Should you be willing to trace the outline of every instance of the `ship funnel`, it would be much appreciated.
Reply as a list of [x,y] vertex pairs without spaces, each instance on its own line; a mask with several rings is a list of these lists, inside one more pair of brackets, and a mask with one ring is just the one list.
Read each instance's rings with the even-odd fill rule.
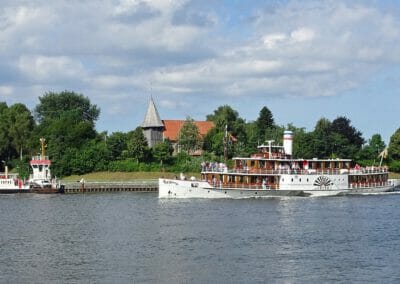
[[283,141],[284,151],[285,149],[285,154],[288,155],[292,156],[293,142],[293,132],[291,131],[284,131]]

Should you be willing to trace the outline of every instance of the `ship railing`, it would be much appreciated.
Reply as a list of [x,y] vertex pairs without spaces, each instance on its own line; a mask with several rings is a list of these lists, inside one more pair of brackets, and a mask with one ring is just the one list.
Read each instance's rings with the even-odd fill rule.
[[332,175],[347,174],[348,172],[347,170],[339,169],[326,169],[322,170],[322,169],[317,170],[311,169],[306,170],[304,169],[281,169],[273,170],[259,169],[243,168],[237,169],[217,168],[219,167],[211,168],[203,167],[202,170],[203,173],[209,172],[212,173],[217,173],[240,174],[247,174],[252,175],[250,174],[261,175],[281,175],[288,174],[317,175],[325,174],[328,175]]
[[356,183],[351,183],[350,185],[350,189],[360,189],[365,188],[382,187],[392,186],[394,185],[393,182],[389,181],[383,181],[381,182],[374,182]]
[[37,161],[45,160],[49,160],[49,157],[48,156],[44,156],[38,155],[40,156],[32,156],[32,160]]
[[217,167],[203,167],[202,172],[220,173],[237,174],[249,174],[272,175],[294,174],[311,175],[330,175],[353,174],[367,174],[388,173],[388,169],[385,167],[374,167],[355,169],[301,169],[279,169],[275,170],[257,169],[248,168],[246,167],[238,169],[232,169]]
[[278,185],[269,185],[255,184],[239,183],[241,184],[233,183],[224,183],[217,181],[219,182],[211,182],[210,184],[216,188],[225,189],[238,189],[257,190],[273,190],[278,189]]
[[366,168],[352,169],[350,170],[350,174],[369,174],[384,173],[388,173],[388,168],[386,167],[364,167]]

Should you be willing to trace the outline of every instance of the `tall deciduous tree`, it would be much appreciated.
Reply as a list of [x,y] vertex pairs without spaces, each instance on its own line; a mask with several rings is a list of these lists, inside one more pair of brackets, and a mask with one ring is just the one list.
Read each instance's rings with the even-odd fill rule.
[[178,135],[178,144],[181,150],[189,154],[189,153],[193,152],[201,147],[201,138],[199,130],[195,123],[193,119],[189,117],[187,117],[187,118],[180,130],[179,134]]
[[394,160],[400,160],[400,128],[391,136],[390,140],[388,152],[389,153],[389,157]]
[[359,153],[357,160],[357,162],[363,166],[373,165],[379,163],[379,159],[378,157],[380,153],[384,150],[386,146],[380,134],[374,134],[369,140],[367,145],[364,145]]
[[19,154],[21,162],[23,158],[23,151],[26,147],[31,136],[32,132],[34,128],[34,122],[33,117],[30,111],[25,105],[21,104],[13,104],[8,110],[9,134],[10,139],[11,137],[11,142]]
[[353,126],[352,127],[351,122],[348,118],[341,116],[333,120],[331,126],[331,132],[333,132],[337,133],[341,135],[348,140],[349,144],[351,144],[360,149],[365,142],[365,141],[362,136],[362,133]]
[[6,103],[1,101],[0,106],[0,159],[6,161],[4,160],[8,160],[10,153],[10,149],[11,145],[9,137],[8,113],[8,107]]
[[[217,155],[221,155],[220,152],[224,153],[224,138],[226,141],[226,130],[229,134],[229,137],[234,137],[239,143],[234,144],[225,142],[225,147],[228,146],[228,156],[232,156],[236,152],[243,152],[241,151],[247,147],[242,143],[247,143],[246,129],[246,125],[245,120],[241,118],[236,110],[234,110],[228,105],[218,107],[213,114],[207,115],[207,121],[214,121],[215,128],[208,133],[204,139],[204,149],[207,149]],[[239,149],[234,149],[237,147]]]
[[152,148],[153,156],[156,160],[156,161],[160,162],[160,165],[162,165],[171,161],[172,157],[173,150],[174,150],[170,141],[169,140],[165,140],[162,142],[157,144]]
[[127,135],[129,135],[129,136],[127,144],[127,150],[123,153],[124,157],[128,158],[132,158],[136,160],[137,162],[138,163],[144,161],[147,157],[149,150],[148,146],[147,141],[143,133],[143,131],[141,127],[137,127],[134,131]]
[[391,136],[388,151],[388,152],[390,160],[390,170],[397,172],[400,172],[400,128]]
[[330,156],[331,154],[331,123],[328,119],[324,118],[319,119],[317,122],[313,132],[313,156],[315,157],[326,158]]
[[[53,161],[53,172],[58,175],[64,175],[64,169],[67,169],[70,165],[60,164],[68,148],[71,153],[76,151],[79,155],[80,150],[91,140],[97,138],[97,133],[95,129],[95,123],[99,116],[100,112],[96,105],[91,104],[89,98],[74,92],[64,91],[60,93],[50,92],[39,98],[40,103],[35,107],[35,116],[39,124],[36,140],[41,136],[45,137],[48,145],[48,152]],[[76,148],[77,151],[71,150]]]
[[128,136],[126,133],[119,132],[115,132],[106,138],[106,144],[111,154],[111,160],[116,160],[120,159],[123,152],[123,151],[127,150],[127,146]]

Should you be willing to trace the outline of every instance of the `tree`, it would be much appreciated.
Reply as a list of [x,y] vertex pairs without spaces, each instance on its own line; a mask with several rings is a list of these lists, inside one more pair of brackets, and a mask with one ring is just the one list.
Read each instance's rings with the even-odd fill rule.
[[127,144],[127,150],[122,154],[126,158],[131,158],[135,159],[137,163],[144,161],[145,161],[148,156],[149,149],[148,146],[147,141],[143,133],[143,129],[139,126],[132,132],[128,134],[129,136]]
[[65,91],[60,93],[56,93],[50,92],[39,98],[40,102],[35,109],[35,116],[40,125],[39,129],[40,135],[46,137],[50,148],[55,142],[64,147],[79,147],[86,143],[87,141],[96,137],[97,133],[95,130],[95,122],[98,118],[100,111],[96,105],[92,105],[89,99],[80,94]]
[[78,122],[84,121],[93,124],[98,118],[100,114],[100,110],[96,106],[91,104],[89,98],[85,97],[81,94],[78,94],[74,92],[66,91],[59,92],[61,93],[49,92],[39,98],[40,104],[35,108],[36,118],[39,123],[49,120],[59,119],[61,115],[66,112],[74,115]]
[[234,110],[229,106],[228,105],[224,105],[219,107],[213,112],[215,113],[206,116],[206,120],[209,121],[213,121],[215,125],[216,128],[220,131],[225,131],[225,127],[226,125],[233,126],[231,125],[241,118],[239,118],[239,116],[238,112]]
[[391,136],[388,151],[389,157],[393,160],[400,160],[400,128],[398,129],[397,129],[395,133]]
[[384,150],[386,146],[380,134],[374,134],[369,140],[367,145],[364,145],[360,151],[358,156],[357,159],[357,163],[358,163],[363,166],[373,165],[378,161],[378,157],[380,153]]
[[362,136],[362,133],[356,129],[356,128],[351,125],[351,121],[345,117],[340,116],[333,120],[331,126],[331,132],[339,133],[340,134],[345,138],[347,139],[349,143],[355,146],[360,149],[365,142],[365,141]]
[[204,150],[210,153],[214,153],[216,156],[220,156],[224,155],[224,136],[225,136],[224,132],[220,131],[216,128],[212,128],[205,136],[203,139],[203,150]]
[[153,156],[156,160],[156,161],[160,162],[160,165],[163,165],[163,163],[168,163],[170,162],[172,158],[172,154],[174,150],[170,141],[166,139],[162,142],[157,144],[152,148]]
[[74,92],[64,91],[60,93],[50,92],[39,98],[40,103],[35,107],[35,117],[38,122],[38,129],[33,138],[35,142],[41,137],[46,138],[48,149],[48,153],[53,162],[53,171],[59,175],[63,175],[69,172],[68,168],[73,167],[72,162],[67,161],[63,158],[67,155],[73,155],[75,154],[79,156],[89,141],[97,138],[97,133],[95,129],[95,122],[98,118],[100,111],[95,104],[93,106],[88,98]]
[[23,151],[27,144],[32,132],[34,128],[34,122],[33,117],[30,112],[25,105],[21,104],[13,104],[8,110],[9,135],[12,144],[19,153],[20,158],[21,162],[23,158]]
[[119,132],[115,132],[106,138],[106,144],[111,156],[111,160],[116,160],[121,159],[122,153],[127,150],[127,145],[128,135],[125,133]]
[[193,152],[197,150],[201,147],[201,138],[199,130],[195,123],[193,119],[187,116],[186,120],[180,130],[178,136],[178,144],[181,150],[189,154],[189,153]]
[[351,125],[351,121],[345,117],[341,116],[332,121],[330,130],[332,135],[335,134],[335,135],[331,137],[332,141],[331,148],[332,146],[331,152],[338,156],[353,158],[356,158],[357,153],[361,150],[362,146],[365,142],[362,136],[361,132]]
[[6,103],[1,101],[0,106],[0,159],[5,161],[10,159],[10,151],[11,145],[9,137],[9,133],[8,114],[8,107]]
[[265,136],[267,129],[272,128],[275,126],[274,121],[272,113],[265,105],[260,111],[259,116],[256,121],[256,125],[259,138],[263,141],[265,138]]
[[388,153],[390,161],[389,167],[391,170],[396,172],[400,172],[400,128],[398,129],[397,129],[395,133],[391,136],[389,145],[388,149]]
[[319,119],[317,122],[313,132],[313,157],[326,158],[330,156],[331,154],[331,142],[330,138],[331,134],[331,123],[328,119],[324,118]]
[[213,114],[207,115],[207,121],[214,121],[215,128],[210,131],[209,132],[204,139],[204,148],[212,152],[216,155],[224,155],[224,146],[225,132],[227,131],[231,137],[235,137],[235,138],[239,143],[234,144],[229,142],[228,147],[228,156],[231,157],[235,153],[243,152],[242,151],[247,148],[246,124],[244,120],[240,118],[238,112],[234,110],[228,105],[218,107]]

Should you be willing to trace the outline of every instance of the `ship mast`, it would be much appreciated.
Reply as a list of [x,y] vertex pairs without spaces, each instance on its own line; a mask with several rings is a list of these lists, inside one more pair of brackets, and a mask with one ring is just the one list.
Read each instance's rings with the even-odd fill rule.
[[225,133],[223,142],[224,148],[224,162],[226,165],[227,161],[228,149],[227,150],[228,138],[228,127],[229,126],[225,125]]
[[45,158],[45,148],[47,145],[45,143],[46,139],[44,138],[40,138],[41,148],[41,160],[44,160]]

